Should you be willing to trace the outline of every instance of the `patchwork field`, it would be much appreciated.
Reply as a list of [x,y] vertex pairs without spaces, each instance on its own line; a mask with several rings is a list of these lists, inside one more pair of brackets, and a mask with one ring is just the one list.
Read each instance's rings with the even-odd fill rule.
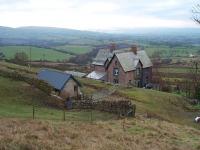
[[159,53],[161,57],[166,58],[183,57],[189,57],[190,54],[197,55],[199,55],[200,53],[200,47],[198,46],[175,46],[171,47],[167,45],[155,45],[145,44],[141,46],[143,46],[143,47],[147,52],[149,56],[151,56],[156,53],[158,54]]
[[94,47],[90,46],[86,46],[72,45],[66,45],[62,46],[58,46],[54,47],[53,48],[67,52],[69,52],[75,54],[82,54],[87,53],[93,50],[91,49]]
[[68,60],[71,56],[71,55],[64,53],[56,51],[51,49],[41,48],[29,46],[1,46],[0,48],[0,52],[3,52],[4,56],[5,54],[6,59],[10,59],[14,58],[15,54],[19,52],[25,52],[30,59],[30,48],[31,50],[31,57],[32,61],[38,61],[42,60],[53,61],[58,61]]

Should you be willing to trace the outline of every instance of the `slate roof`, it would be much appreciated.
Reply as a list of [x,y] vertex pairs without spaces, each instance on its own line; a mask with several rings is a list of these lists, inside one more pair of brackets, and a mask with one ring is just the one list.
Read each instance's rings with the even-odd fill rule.
[[37,76],[38,79],[41,80],[45,81],[55,88],[55,89],[60,90],[62,90],[69,80],[72,79],[80,86],[80,83],[70,74],[69,74],[59,71],[48,69],[44,69],[40,70],[40,71]]
[[135,70],[137,65],[139,61],[142,63],[144,69],[145,68],[152,67],[153,65],[150,59],[144,50],[138,50],[136,56],[132,51],[131,53],[130,49],[126,48],[127,49],[122,49],[116,50],[111,53],[108,49],[103,49],[99,50],[98,54],[97,55],[92,64],[95,65],[99,65],[103,66],[108,58],[109,62],[113,56],[116,55],[118,58],[125,72]]
[[152,67],[153,65],[150,59],[147,54],[144,50],[141,50],[137,52],[137,55],[142,63],[144,69],[145,68]]
[[106,74],[107,73],[103,72],[94,71],[87,75],[87,78],[89,78],[97,80],[104,80],[104,79],[106,75]]
[[143,68],[145,68],[152,67],[153,65],[150,59],[144,50],[141,50],[137,51],[137,55],[136,55],[132,52],[129,50],[130,51],[124,50],[125,51],[121,50],[117,50],[119,51],[114,51],[114,52],[123,68],[125,72],[131,71],[136,69],[137,66],[140,60],[141,64],[142,62]]
[[65,73],[70,74],[75,77],[85,77],[86,75],[86,73],[79,72],[73,71],[65,71]]
[[119,61],[124,71],[126,72],[130,71],[135,70],[139,62],[139,58],[132,52],[125,52],[123,53],[117,53],[115,54]]
[[103,66],[105,63],[105,62],[107,59],[112,57],[114,55],[111,53],[110,52],[108,49],[103,49],[99,50],[99,51],[96,57],[93,61],[92,64],[95,65],[99,65]]

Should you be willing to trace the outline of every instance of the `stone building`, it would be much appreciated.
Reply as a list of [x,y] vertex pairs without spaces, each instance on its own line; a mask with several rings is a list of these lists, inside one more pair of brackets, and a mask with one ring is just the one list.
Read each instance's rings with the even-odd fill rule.
[[152,77],[152,63],[150,59],[144,50],[138,50],[137,46],[133,46],[129,49],[112,50],[108,49],[106,50],[104,49],[99,51],[97,55],[92,64],[92,69],[93,71],[86,77],[94,79],[101,80],[115,84],[118,84],[128,86],[144,87],[149,83],[151,83]]
[[49,69],[43,69],[41,70],[40,70],[37,76],[38,79],[46,82],[54,88],[54,92],[57,93],[55,94],[65,99],[69,97],[78,97],[81,93],[80,88],[81,84],[70,74],[65,73],[60,71]]

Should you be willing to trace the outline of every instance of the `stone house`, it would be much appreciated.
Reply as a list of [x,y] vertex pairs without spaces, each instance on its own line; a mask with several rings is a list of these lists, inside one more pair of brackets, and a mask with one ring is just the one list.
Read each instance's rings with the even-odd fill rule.
[[54,88],[54,92],[57,93],[55,94],[65,99],[69,97],[78,97],[81,93],[80,89],[81,85],[71,74],[68,74],[60,71],[49,69],[43,69],[41,70],[40,70],[37,76],[38,79],[46,82]]
[[[115,51],[107,50],[100,50],[93,62],[92,65],[93,72],[90,73],[87,77],[112,83],[127,86],[145,87],[148,83],[151,83],[152,77],[152,65],[151,61],[148,56],[144,50],[138,50],[137,46],[134,46],[129,49],[113,50]],[[94,78],[96,77],[101,77],[99,78]]]

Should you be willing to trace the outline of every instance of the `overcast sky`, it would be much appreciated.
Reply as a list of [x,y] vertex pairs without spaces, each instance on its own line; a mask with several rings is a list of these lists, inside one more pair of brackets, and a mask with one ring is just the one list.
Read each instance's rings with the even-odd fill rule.
[[0,0],[0,26],[8,26],[12,27],[27,26],[43,26],[60,27],[77,29],[88,30],[109,30],[121,28],[151,27],[198,27],[192,20],[192,12],[191,14],[192,7],[199,1],[191,0]]

